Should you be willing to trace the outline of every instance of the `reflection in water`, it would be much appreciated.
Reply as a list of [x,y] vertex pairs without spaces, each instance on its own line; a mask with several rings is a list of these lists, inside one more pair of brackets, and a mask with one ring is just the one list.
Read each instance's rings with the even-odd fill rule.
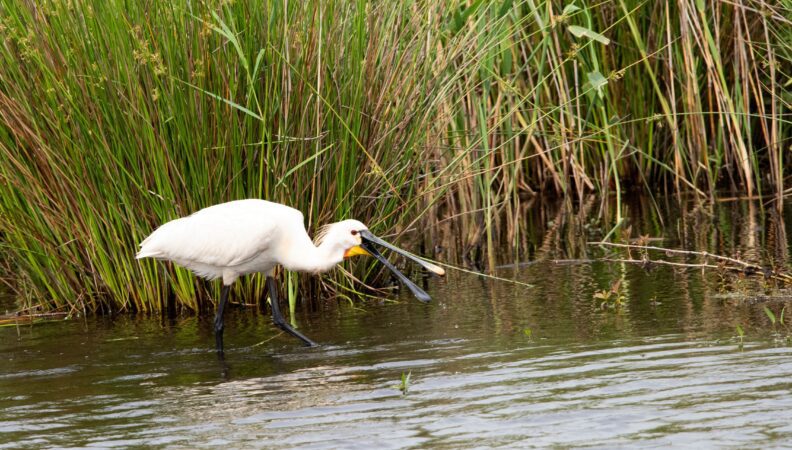
[[[590,217],[600,205],[593,201],[574,208],[568,206],[531,212],[532,232],[515,230],[525,264],[512,264],[515,255],[504,252],[498,274],[535,285],[530,289],[451,272],[446,280],[431,279],[427,289],[437,302],[425,306],[403,295],[400,302],[324,305],[324,310],[298,316],[298,325],[324,346],[304,349],[272,326],[267,316],[235,309],[228,317],[226,359],[218,360],[211,349],[212,331],[210,318],[178,317],[164,321],[139,317],[59,322],[19,328],[0,328],[0,448],[93,446],[102,447],[292,447],[347,448],[461,447],[708,446],[768,447],[791,441],[792,398],[788,395],[792,373],[792,355],[783,326],[775,334],[763,307],[779,312],[786,304],[784,294],[774,293],[777,303],[745,302],[774,287],[753,279],[722,279],[718,274],[660,266],[648,273],[637,266],[586,261],[602,256],[604,250],[584,244],[606,233]],[[619,239],[647,236],[663,239],[659,245],[734,254],[763,264],[788,265],[790,209],[780,212],[738,202],[705,207],[683,204],[678,211],[660,218],[651,206],[629,203],[622,214],[630,220]],[[593,295],[617,282],[625,305],[603,309]],[[397,387],[402,374],[412,372],[409,394],[404,397]],[[742,348],[734,335],[737,324],[747,332]]]

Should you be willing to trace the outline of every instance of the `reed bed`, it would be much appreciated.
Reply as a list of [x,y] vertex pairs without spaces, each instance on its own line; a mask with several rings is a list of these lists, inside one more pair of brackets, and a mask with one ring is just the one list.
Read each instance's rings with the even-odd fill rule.
[[[133,260],[138,243],[159,224],[218,202],[253,197],[286,203],[303,211],[310,231],[327,222],[353,216],[395,240],[412,239],[420,245],[451,235],[452,257],[495,267],[497,248],[505,243],[519,256],[526,204],[541,195],[580,201],[592,193],[615,200],[615,223],[622,222],[621,195],[629,190],[693,196],[706,203],[725,191],[751,197],[768,196],[779,202],[789,190],[792,82],[792,2],[752,0],[621,0],[586,3],[525,0],[408,1],[292,0],[133,2],[86,0],[10,1],[0,5],[0,253],[5,276],[23,306],[92,311],[201,310],[209,305],[217,287],[198,281],[178,267]],[[291,288],[301,283],[303,296],[329,289],[344,296],[351,282],[331,275],[319,281],[289,277]],[[238,285],[242,297],[264,292],[259,278]],[[355,264],[356,273],[364,277],[371,266]]]

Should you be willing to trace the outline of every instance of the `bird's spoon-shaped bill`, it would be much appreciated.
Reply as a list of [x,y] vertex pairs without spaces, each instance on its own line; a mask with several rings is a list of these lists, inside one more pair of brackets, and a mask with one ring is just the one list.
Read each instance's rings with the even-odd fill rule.
[[444,276],[445,272],[443,268],[419,258],[375,236],[369,230],[363,230],[359,232],[364,242],[367,241],[387,248],[417,263],[429,271],[439,276]]
[[370,242],[365,241],[360,245],[374,257],[394,273],[397,277],[415,296],[418,300],[425,303],[431,301],[431,297],[426,292],[416,285],[383,256]]
[[426,302],[431,301],[431,297],[402,273],[376,249],[373,244],[377,244],[387,248],[419,264],[428,270],[438,275],[444,275],[444,270],[435,265],[422,260],[398,248],[375,236],[367,230],[360,231],[362,240],[361,247],[384,265],[395,274],[400,281],[412,292],[419,301]]

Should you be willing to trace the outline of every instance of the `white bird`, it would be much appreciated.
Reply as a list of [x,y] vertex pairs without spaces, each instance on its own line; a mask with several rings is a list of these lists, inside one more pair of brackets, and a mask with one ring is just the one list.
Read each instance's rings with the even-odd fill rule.
[[299,210],[277,203],[255,199],[247,199],[220,204],[203,209],[189,216],[167,222],[142,241],[136,259],[150,257],[173,262],[189,269],[199,276],[209,279],[223,278],[223,287],[214,322],[217,352],[223,353],[223,315],[231,284],[241,276],[253,273],[265,273],[271,302],[272,318],[275,325],[303,341],[307,346],[316,346],[314,342],[295,330],[284,320],[278,305],[277,287],[274,278],[274,269],[279,265],[290,271],[317,273],[326,272],[347,258],[358,255],[372,255],[387,267],[423,302],[431,300],[428,294],[413,283],[377,251],[373,244],[382,245],[416,262],[437,275],[444,275],[444,269],[420,259],[374,236],[363,223],[356,220],[347,220],[324,226],[317,235],[315,246],[306,232],[303,215]]

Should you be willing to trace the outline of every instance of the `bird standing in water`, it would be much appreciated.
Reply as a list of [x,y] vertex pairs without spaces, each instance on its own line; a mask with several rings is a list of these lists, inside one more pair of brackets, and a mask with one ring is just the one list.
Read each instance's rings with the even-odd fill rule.
[[374,245],[379,245],[398,253],[438,275],[445,275],[442,268],[418,258],[374,236],[363,223],[356,220],[346,220],[328,225],[321,229],[314,244],[306,232],[303,215],[299,210],[277,203],[255,199],[247,199],[220,204],[203,209],[189,216],[168,222],[158,228],[140,244],[137,259],[150,257],[170,261],[189,269],[197,275],[211,280],[222,277],[223,285],[214,323],[217,352],[223,353],[223,317],[231,284],[241,276],[252,273],[265,273],[270,298],[273,324],[303,341],[308,346],[316,346],[314,342],[290,326],[283,317],[279,309],[277,289],[274,278],[274,270],[278,264],[287,270],[317,274],[328,271],[345,259],[358,255],[372,255],[393,272],[401,282],[411,290],[419,301],[428,302],[431,298],[381,255]]

